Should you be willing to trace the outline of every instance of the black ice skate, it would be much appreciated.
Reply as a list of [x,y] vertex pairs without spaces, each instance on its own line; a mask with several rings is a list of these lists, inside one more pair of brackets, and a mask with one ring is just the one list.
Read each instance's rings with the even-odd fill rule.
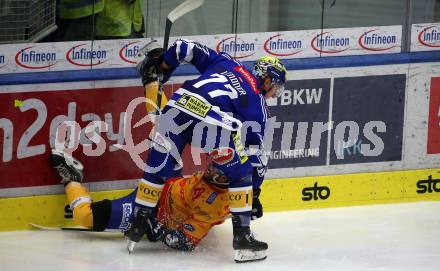
[[127,238],[127,249],[130,254],[133,250],[136,243],[140,241],[143,235],[147,233],[147,222],[148,218],[152,216],[152,214],[151,210],[144,208],[140,208],[137,210],[135,210],[135,215],[130,229],[126,232],[125,231],[125,235]]
[[249,226],[240,226],[235,223],[233,217],[233,225],[234,223],[233,232],[233,247],[236,252],[235,255],[235,262],[239,263],[246,262],[257,261],[266,259],[266,252],[268,248],[268,244],[264,242],[256,240],[253,233],[251,231]]
[[50,159],[52,165],[58,172],[61,178],[62,179],[60,183],[66,185],[69,181],[81,182],[83,179],[83,165],[76,159],[67,153],[54,149],[51,150],[52,153]]

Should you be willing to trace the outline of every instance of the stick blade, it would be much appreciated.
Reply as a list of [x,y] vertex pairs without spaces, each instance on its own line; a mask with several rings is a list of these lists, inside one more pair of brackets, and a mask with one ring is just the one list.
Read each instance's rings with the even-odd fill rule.
[[92,231],[92,230],[87,228],[81,227],[56,227],[46,226],[34,223],[28,223],[31,227],[36,229],[50,231]]
[[184,2],[183,2],[168,14],[167,19],[171,21],[171,23],[173,23],[179,18],[183,15],[201,6],[204,2],[204,0],[188,0]]

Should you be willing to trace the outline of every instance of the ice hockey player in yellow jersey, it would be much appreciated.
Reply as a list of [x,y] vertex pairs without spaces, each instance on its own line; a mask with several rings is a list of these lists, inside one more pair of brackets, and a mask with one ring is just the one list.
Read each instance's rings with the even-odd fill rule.
[[[199,172],[188,177],[177,176],[167,180],[160,198],[155,217],[146,219],[148,225],[147,236],[150,241],[161,241],[166,245],[172,248],[184,251],[192,251],[207,234],[213,226],[223,223],[229,214],[228,197],[228,181],[226,176],[210,165],[204,172]],[[83,176],[83,167],[80,162],[65,152],[52,149],[51,162],[61,177],[61,183],[64,184],[68,202],[73,212],[73,217],[75,224],[97,231],[111,230],[118,229],[124,232],[129,229],[134,209],[134,202],[136,190],[124,197],[118,199],[93,202],[90,194],[81,183]]]

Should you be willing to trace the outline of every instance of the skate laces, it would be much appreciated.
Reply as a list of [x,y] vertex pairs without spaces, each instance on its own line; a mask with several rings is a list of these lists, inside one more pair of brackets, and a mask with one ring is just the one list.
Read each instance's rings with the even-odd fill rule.
[[251,231],[250,232],[248,236],[248,237],[250,240],[254,240],[258,242],[262,242],[258,240],[258,236],[255,232]]

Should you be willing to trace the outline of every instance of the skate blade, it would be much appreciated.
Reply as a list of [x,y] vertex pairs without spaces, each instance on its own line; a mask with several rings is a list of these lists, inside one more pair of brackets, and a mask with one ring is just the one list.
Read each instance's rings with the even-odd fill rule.
[[243,263],[248,262],[261,261],[266,259],[267,258],[266,251],[267,250],[255,251],[243,249],[241,250],[236,250],[234,259],[236,263]]
[[127,249],[129,254],[131,254],[133,251],[136,244],[137,243],[132,241],[128,239],[127,240]]

